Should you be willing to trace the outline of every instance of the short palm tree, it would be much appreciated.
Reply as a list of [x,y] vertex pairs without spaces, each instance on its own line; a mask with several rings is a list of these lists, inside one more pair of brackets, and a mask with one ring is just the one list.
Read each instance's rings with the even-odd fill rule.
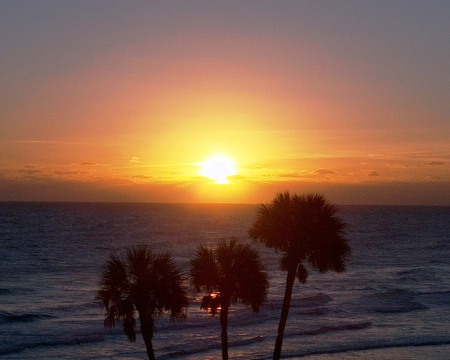
[[136,339],[136,323],[135,316],[137,311],[139,316],[141,332],[145,343],[149,360],[155,358],[152,342],[155,325],[155,320],[168,312],[172,320],[185,320],[188,302],[186,290],[183,283],[183,279],[180,272],[169,253],[154,254],[149,247],[144,245],[128,249],[126,260],[112,254],[106,264],[97,296],[105,310],[104,326],[112,329],[119,321],[123,322],[123,329],[128,338],[133,343]]
[[292,294],[293,285],[297,276],[300,283],[305,283],[308,275],[306,264],[322,273],[330,270],[341,272],[345,270],[345,264],[350,254],[350,248],[344,236],[345,223],[336,215],[337,207],[326,202],[323,196],[318,194],[310,195],[291,195],[287,192],[277,195],[271,204],[259,206],[256,220],[249,232],[250,237],[282,253],[280,264],[282,270],[287,272],[286,286],[283,304],[274,351],[273,359],[280,359],[285,326],[287,320]]
[[236,239],[222,240],[215,248],[199,247],[196,253],[196,258],[191,261],[191,276],[193,284],[197,291],[204,290],[210,294],[203,298],[201,308],[209,310],[213,316],[218,311],[220,311],[222,354],[222,359],[228,359],[228,335],[227,331],[228,321],[228,312],[230,305],[239,302],[252,307],[253,311],[258,312],[262,303],[266,300],[268,285],[267,275],[256,251],[246,244],[239,243]]

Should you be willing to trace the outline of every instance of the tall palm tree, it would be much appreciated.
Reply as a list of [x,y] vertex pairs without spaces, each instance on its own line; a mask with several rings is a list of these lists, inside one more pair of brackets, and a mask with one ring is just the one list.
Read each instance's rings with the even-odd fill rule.
[[300,196],[296,195],[291,196],[288,191],[277,195],[272,203],[260,206],[257,212],[257,219],[249,231],[250,237],[283,254],[280,263],[281,269],[287,272],[286,285],[282,310],[280,318],[277,337],[274,350],[273,359],[280,359],[284,332],[289,310],[294,282],[297,276],[300,283],[305,283],[308,275],[306,265],[323,273],[330,270],[342,273],[345,269],[345,264],[350,254],[350,248],[344,236],[345,223],[336,215],[337,207],[326,202],[324,196],[317,194]]
[[214,249],[200,246],[197,250],[195,259],[191,260],[191,276],[193,284],[197,291],[205,290],[210,294],[203,298],[201,308],[209,310],[213,316],[220,309],[222,359],[228,359],[228,335],[227,331],[228,321],[228,312],[230,305],[239,302],[252,307],[253,311],[258,312],[262,303],[266,300],[268,285],[267,275],[256,251],[246,244],[240,243],[233,239],[221,241]]
[[135,316],[136,311],[139,316],[141,332],[145,343],[149,360],[155,358],[152,342],[155,325],[155,320],[168,312],[172,320],[182,320],[186,318],[186,311],[188,303],[187,294],[181,274],[169,253],[154,254],[149,247],[144,245],[128,249],[126,260],[112,254],[106,264],[97,296],[105,310],[104,326],[110,328],[114,327],[118,321],[123,321],[123,329],[128,338],[133,343],[136,339],[136,321]]

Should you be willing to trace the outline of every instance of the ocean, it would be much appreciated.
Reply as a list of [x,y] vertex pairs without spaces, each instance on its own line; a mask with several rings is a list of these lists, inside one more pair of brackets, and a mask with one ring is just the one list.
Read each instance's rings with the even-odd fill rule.
[[[110,254],[120,252],[133,245],[148,244],[156,251],[169,251],[187,278],[189,271],[189,262],[199,244],[212,245],[223,237],[235,237],[244,242],[250,242],[247,233],[255,218],[257,205],[214,205],[59,203],[0,203],[0,359],[146,359],[145,345],[139,333],[136,343],[129,343],[120,326],[111,330],[103,327],[103,311],[95,299],[104,264]],[[345,273],[311,273],[306,284],[295,284],[284,341],[282,356],[293,359],[450,359],[450,207],[340,206],[338,214],[348,223],[347,236],[353,252]],[[279,255],[259,244],[253,244],[261,256],[269,275],[270,285],[268,299],[258,314],[241,305],[231,306],[229,325],[230,358],[253,359],[271,359],[276,335],[286,276],[278,267]],[[172,323],[166,317],[158,321],[153,342],[157,359],[219,359],[221,355],[219,316],[213,317],[200,310],[200,300],[204,293],[197,294],[191,288],[188,317],[185,322]]]

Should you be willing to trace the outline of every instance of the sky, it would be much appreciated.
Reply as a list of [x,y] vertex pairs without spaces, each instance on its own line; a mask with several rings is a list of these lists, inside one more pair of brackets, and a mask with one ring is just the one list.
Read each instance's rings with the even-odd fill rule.
[[[318,192],[339,204],[450,205],[450,1],[360,1],[234,0],[124,1],[4,0],[0,2],[0,201],[220,202],[257,203],[270,201],[278,192],[305,193]],[[205,176],[204,163],[217,154],[227,159],[234,168],[224,182]]]

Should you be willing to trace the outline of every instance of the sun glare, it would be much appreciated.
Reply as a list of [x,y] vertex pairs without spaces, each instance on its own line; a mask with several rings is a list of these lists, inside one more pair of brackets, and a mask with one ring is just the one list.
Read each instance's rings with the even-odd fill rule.
[[230,176],[235,175],[237,172],[234,161],[228,157],[220,155],[216,155],[211,157],[205,161],[200,163],[201,168],[199,172],[201,175],[214,180],[216,184],[228,184],[229,182],[227,178]]

